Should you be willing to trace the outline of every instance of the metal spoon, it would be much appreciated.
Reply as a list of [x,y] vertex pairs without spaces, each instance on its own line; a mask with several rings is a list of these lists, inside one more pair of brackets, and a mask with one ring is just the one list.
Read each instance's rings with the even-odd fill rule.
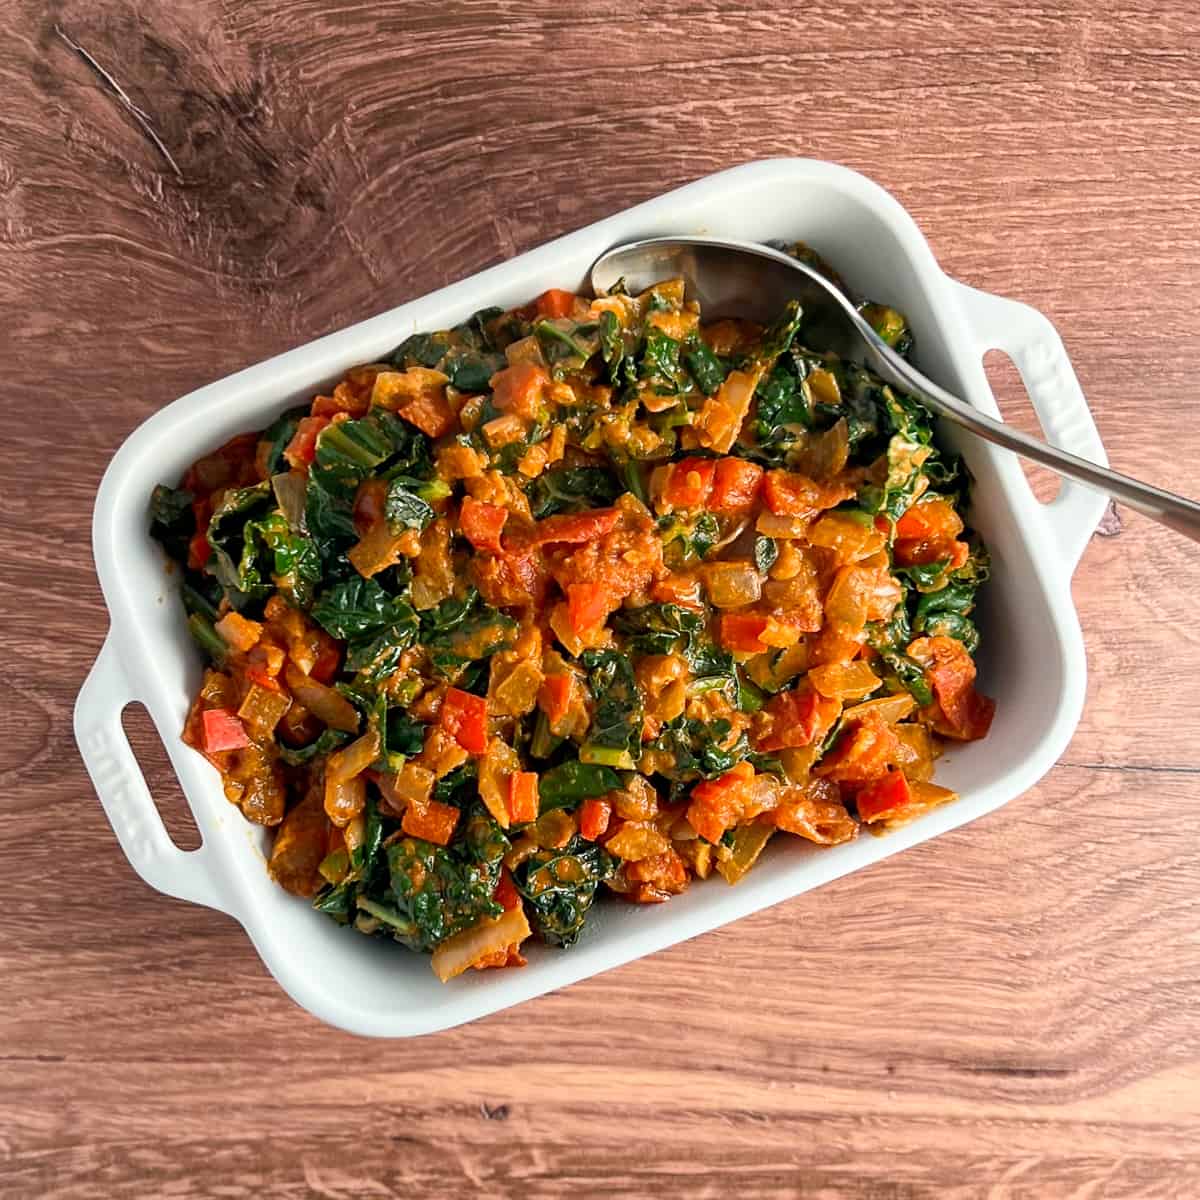
[[836,285],[811,268],[781,251],[760,244],[696,237],[662,237],[629,243],[606,251],[591,267],[591,284],[597,295],[608,291],[622,278],[631,293],[641,291],[664,279],[682,277],[687,283],[689,297],[699,301],[703,313],[712,317],[735,316],[765,323],[776,317],[788,300],[798,299],[808,320],[820,320],[821,346],[849,360],[863,363],[886,381],[917,397],[934,413],[983,438],[1116,499],[1157,522],[1193,540],[1200,541],[1200,504],[1092,463],[1040,441],[982,413],[932,382],[883,342]]

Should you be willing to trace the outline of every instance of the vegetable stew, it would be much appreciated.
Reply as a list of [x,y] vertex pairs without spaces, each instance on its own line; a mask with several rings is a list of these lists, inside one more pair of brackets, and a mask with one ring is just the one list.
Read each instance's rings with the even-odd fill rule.
[[[354,368],[330,391],[193,463],[177,489],[160,485],[151,498],[151,531],[181,568],[188,628],[209,662],[182,736],[220,771],[226,796],[250,821],[275,828],[270,876],[339,922],[427,953],[443,981],[469,968],[520,966],[526,938],[570,946],[602,890],[631,903],[660,903],[714,874],[736,885],[778,832],[825,846],[890,829],[954,798],[931,780],[942,741],[985,737],[995,706],[975,689],[975,593],[989,571],[985,549],[963,523],[968,478],[961,463],[936,445],[929,413],[862,367],[831,356],[794,303],[769,328],[729,319],[706,323],[678,280],[664,280],[639,296],[617,290],[595,300],[552,289],[518,310],[484,309],[456,328],[410,337],[384,361]],[[913,342],[901,313],[869,303],[862,310],[882,337],[905,354]]]

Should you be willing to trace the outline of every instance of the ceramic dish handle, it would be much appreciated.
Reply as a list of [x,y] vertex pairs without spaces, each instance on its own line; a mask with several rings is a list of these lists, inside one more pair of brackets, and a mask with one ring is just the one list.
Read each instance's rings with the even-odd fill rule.
[[[975,339],[975,347],[981,358],[988,350],[1003,350],[1014,362],[1050,444],[1100,465],[1108,466],[1107,456],[1064,346],[1054,326],[1043,314],[1023,303],[996,296],[950,280]],[[1068,479],[1063,479],[1058,496],[1046,505],[1046,515],[1057,539],[1068,573],[1073,571],[1108,503],[1108,498]]]
[[228,905],[212,882],[206,850],[180,851],[169,838],[121,724],[121,713],[128,703],[137,699],[123,672],[111,630],[77,698],[74,716],[75,736],[86,767],[123,851],[138,874],[149,886],[174,897],[229,912]]

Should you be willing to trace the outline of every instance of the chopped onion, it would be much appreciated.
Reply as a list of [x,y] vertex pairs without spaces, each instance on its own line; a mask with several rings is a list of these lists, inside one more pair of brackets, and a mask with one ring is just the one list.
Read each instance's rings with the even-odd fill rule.
[[438,945],[432,955],[432,968],[442,982],[450,980],[490,956],[518,945],[532,934],[522,905],[518,904],[498,917],[484,917],[470,927],[450,937]]

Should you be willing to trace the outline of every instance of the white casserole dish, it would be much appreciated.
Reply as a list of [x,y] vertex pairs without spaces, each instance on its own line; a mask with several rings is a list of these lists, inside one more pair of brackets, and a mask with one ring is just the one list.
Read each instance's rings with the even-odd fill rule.
[[[598,903],[579,943],[567,951],[534,946],[525,970],[475,972],[442,986],[424,957],[342,928],[270,882],[263,865],[269,837],[224,800],[216,770],[179,740],[182,724],[202,671],[162,556],[147,534],[147,499],[157,481],[174,482],[194,459],[239,432],[262,427],[282,410],[310,397],[352,365],[380,358],[413,331],[447,327],[484,305],[514,306],[553,286],[582,289],[590,262],[613,244],[654,235],[703,233],[751,240],[804,239],[835,265],[854,291],[905,311],[916,336],[918,365],[941,384],[998,417],[980,360],[987,349],[1003,349],[1014,359],[1052,442],[1101,464],[1107,459],[1059,337],[1044,316],[1021,304],[975,291],[943,276],[913,220],[887,192],[851,170],[818,161],[783,159],[750,164],[704,178],[420,299],[200,389],[170,404],[139,427],[117,452],[101,483],[94,513],[93,554],[113,625],[75,706],[75,732],[85,762],[123,850],[142,879],[163,893],[222,910],[242,923],[268,968],[297,1003],[331,1024],[368,1036],[412,1036],[457,1025],[636,958],[774,904],[979,817],[1028,790],[1059,757],[1077,725],[1085,689],[1085,651],[1070,592],[1070,575],[1106,502],[1069,482],[1048,506],[1035,501],[1016,459],[979,441],[942,432],[964,455],[976,481],[971,519],[989,544],[995,568],[981,602],[981,686],[999,705],[990,737],[951,752],[939,765],[938,781],[962,792],[960,800],[891,835],[823,849],[793,838],[775,838],[759,866],[735,889],[713,879],[658,907]],[[121,727],[120,712],[132,700],[145,704],[165,744],[204,841],[200,849],[182,852],[168,838]]]

